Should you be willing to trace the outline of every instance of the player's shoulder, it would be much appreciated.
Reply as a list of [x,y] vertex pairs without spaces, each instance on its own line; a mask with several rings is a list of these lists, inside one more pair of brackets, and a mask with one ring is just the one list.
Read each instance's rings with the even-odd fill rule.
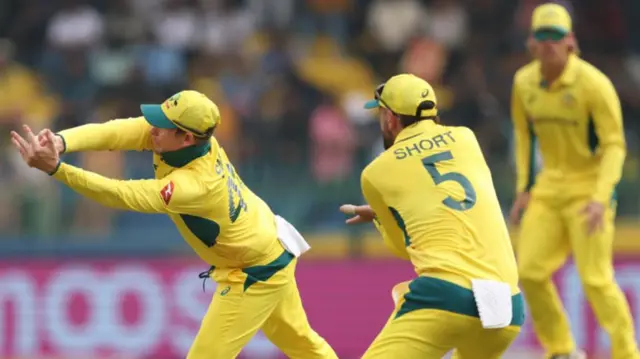
[[174,170],[164,178],[164,180],[173,182],[173,183],[182,187],[189,187],[194,190],[196,190],[204,185],[204,182],[202,177],[197,169],[193,167],[181,167]]
[[470,144],[474,144],[478,142],[475,132],[471,128],[464,126],[459,126],[439,125],[436,130],[440,133],[446,133],[446,140],[448,145],[454,147],[464,146]]
[[583,59],[578,57],[576,57],[575,61],[579,71],[579,76],[582,81],[580,81],[588,86],[600,87],[601,86],[612,86],[612,82],[608,76],[594,65]]
[[524,83],[529,81],[539,74],[540,69],[540,65],[539,61],[535,60],[526,64],[521,67],[515,72],[513,81],[515,85],[520,85]]
[[474,138],[476,137],[474,131],[470,128],[466,126],[458,126],[440,125],[440,128],[449,131],[454,135],[458,135],[466,137],[470,137]]
[[392,152],[391,148],[381,153],[368,164],[363,170],[361,174],[361,178],[370,180],[378,177],[378,174],[385,171],[392,159]]

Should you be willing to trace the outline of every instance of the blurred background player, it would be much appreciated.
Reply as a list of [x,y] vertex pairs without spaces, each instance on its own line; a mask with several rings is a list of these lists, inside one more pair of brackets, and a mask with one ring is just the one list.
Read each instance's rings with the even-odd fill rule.
[[[102,124],[91,124],[64,130],[56,136],[46,129],[37,137],[25,126],[26,140],[12,131],[12,140],[27,164],[49,174],[79,193],[109,207],[146,213],[168,214],[186,241],[211,268],[203,277],[212,276],[218,287],[187,357],[191,359],[234,359],[259,329],[290,358],[338,359],[326,341],[310,328],[302,305],[295,278],[296,257],[308,250],[308,245],[295,229],[281,217],[275,216],[266,203],[245,186],[213,134],[221,120],[218,107],[203,94],[193,91],[181,91],[159,105],[141,105],[143,117],[115,120]],[[60,161],[59,153],[100,150],[120,150],[153,151],[153,165],[156,175],[154,179],[124,181],[107,178]]]
[[[600,324],[610,336],[613,359],[639,358],[634,327],[628,303],[615,281],[612,258],[616,204],[616,186],[620,180],[626,153],[626,147],[620,101],[613,85],[606,75],[579,57],[570,15],[562,5],[545,3],[533,11],[530,45],[535,60],[517,71],[513,81],[512,116],[515,128],[518,194],[511,212],[511,221],[518,224],[520,213],[524,211],[520,228],[518,255],[521,284],[529,305],[536,333],[550,358],[583,358],[571,334],[569,322],[551,277],[565,262],[568,254],[572,253],[587,297]],[[535,161],[536,144],[540,150],[543,162],[541,172],[536,175]]]
[[[518,287],[517,269],[510,239],[495,192],[491,175],[475,136],[469,128],[440,125],[434,90],[427,82],[411,74],[401,74],[391,78],[375,90],[375,99],[365,104],[368,109],[379,108],[379,121],[386,150],[365,168],[361,176],[362,190],[368,206],[342,206],[341,211],[355,215],[347,223],[375,222],[389,248],[400,257],[410,260],[419,276],[406,287],[404,282],[394,287],[393,294],[396,306],[388,322],[363,356],[367,359],[390,358],[414,358],[439,359],[453,349],[457,358],[495,359],[502,356],[517,336],[524,321],[524,303]],[[403,298],[398,298],[404,289]],[[490,298],[487,305],[487,291]]]

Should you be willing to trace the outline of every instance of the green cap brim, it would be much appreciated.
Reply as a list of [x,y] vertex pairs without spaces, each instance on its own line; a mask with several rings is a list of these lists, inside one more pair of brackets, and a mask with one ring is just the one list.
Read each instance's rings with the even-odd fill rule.
[[374,109],[380,107],[379,102],[380,101],[373,99],[375,100],[371,100],[365,103],[364,106],[365,109]]
[[174,129],[178,127],[175,124],[169,120],[162,110],[161,105],[153,104],[144,104],[140,106],[142,114],[147,121],[150,125],[157,128],[168,129]]
[[553,26],[549,26],[547,27],[543,27],[536,29],[533,33],[534,38],[539,41],[545,40],[544,39],[544,37],[545,33],[550,32],[554,32],[562,36],[563,37],[567,35],[568,35],[569,31],[567,31],[567,29],[561,27]]

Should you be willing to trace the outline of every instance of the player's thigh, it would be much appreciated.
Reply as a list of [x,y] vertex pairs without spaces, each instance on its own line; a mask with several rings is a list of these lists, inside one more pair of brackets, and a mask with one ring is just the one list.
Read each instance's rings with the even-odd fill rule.
[[610,281],[613,276],[613,268],[612,264],[614,231],[615,231],[615,213],[616,209],[614,205],[606,208],[601,229],[591,234],[588,234],[586,218],[582,212],[590,201],[586,199],[581,201],[576,201],[566,208],[563,214],[568,224],[569,234],[575,262],[577,268],[582,277],[583,281],[588,280],[592,284],[596,284]]
[[235,358],[265,322],[277,304],[280,297],[279,288],[267,286],[263,283],[256,283],[245,291],[243,283],[219,283],[210,305],[186,359],[220,359]]
[[472,318],[477,320],[474,324],[474,328],[467,336],[463,337],[454,352],[452,359],[495,359],[502,358],[504,354],[512,344],[520,333],[520,327],[512,326],[501,329],[492,329],[490,330],[482,328],[480,321],[475,318]]
[[282,298],[262,327],[264,334],[290,358],[323,358],[321,359],[338,358],[334,352],[324,339],[313,330],[309,324],[297,286],[295,279],[293,279],[283,292]]
[[530,202],[523,216],[516,245],[517,258],[520,275],[522,279],[546,279],[566,261],[570,248],[566,232],[565,224],[562,219],[560,210],[553,208],[543,201],[533,197]]
[[458,338],[466,332],[466,322],[460,320],[460,315],[440,310],[426,309],[419,309],[396,317],[395,310],[391,318],[362,357],[364,359],[418,358],[429,359],[439,359],[455,347]]

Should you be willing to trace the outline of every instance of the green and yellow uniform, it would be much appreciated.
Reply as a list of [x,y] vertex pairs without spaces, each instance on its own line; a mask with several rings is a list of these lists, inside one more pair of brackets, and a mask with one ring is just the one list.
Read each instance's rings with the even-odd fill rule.
[[[393,146],[384,152],[365,168],[361,177],[362,191],[367,202],[376,214],[376,224],[389,248],[400,257],[410,260],[418,276],[408,286],[408,291],[398,302],[388,323],[366,353],[364,358],[440,358],[454,348],[459,358],[499,358],[517,336],[524,321],[523,302],[518,286],[517,267],[508,232],[495,192],[491,175],[475,135],[466,127],[443,126],[431,120],[422,120],[403,129],[398,135]],[[473,279],[487,279],[508,284],[512,297],[513,318],[510,326],[494,330],[483,329],[472,290]],[[383,106],[399,115],[415,115],[419,104],[425,100],[436,103],[435,93],[428,83],[412,75],[403,74],[393,77],[386,82],[376,102],[366,107]],[[422,116],[435,116],[437,109],[422,111]]]
[[[166,213],[175,224],[186,241],[202,259],[212,267],[210,273],[220,289],[216,292],[187,358],[234,358],[260,328],[287,356],[310,358],[337,358],[332,349],[309,325],[301,301],[294,276],[296,259],[279,241],[275,215],[266,203],[245,186],[218,142],[212,137],[205,144],[190,146],[177,151],[152,155],[156,179],[140,180],[114,180],[62,163],[53,176],[79,193],[109,207],[146,213]],[[101,150],[151,150],[151,127],[168,128],[179,128],[207,138],[221,120],[216,105],[203,95],[193,91],[183,91],[159,105],[142,105],[143,117],[113,120],[102,124],[89,124],[59,132],[66,145],[66,152]]]
[[[587,296],[601,325],[611,335],[614,358],[637,358],[637,353],[632,318],[625,297],[615,282],[612,261],[612,247],[615,213],[615,188],[621,177],[626,148],[620,102],[613,85],[607,76],[575,54],[571,54],[560,77],[552,83],[546,83],[542,77],[540,61],[533,61],[518,70],[514,77],[511,109],[515,132],[517,191],[531,193],[530,201],[522,219],[517,249],[521,282],[530,308],[536,333],[548,353],[569,353],[576,347],[562,303],[551,281],[552,274],[565,263],[568,253],[572,253]],[[532,30],[535,34],[553,31],[566,35],[571,31],[571,17],[561,5],[547,4],[537,8],[533,14]],[[586,222],[581,212],[589,202],[602,203],[606,207],[603,229],[588,235]],[[539,148],[543,163],[540,172],[536,174],[534,161],[536,144]]]

